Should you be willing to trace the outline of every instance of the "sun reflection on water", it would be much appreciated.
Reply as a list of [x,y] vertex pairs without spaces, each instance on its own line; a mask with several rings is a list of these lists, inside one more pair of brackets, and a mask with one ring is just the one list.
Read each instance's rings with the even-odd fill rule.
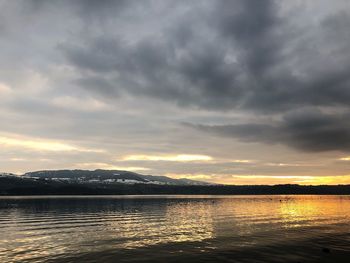
[[28,199],[8,200],[0,199],[3,209],[0,210],[0,226],[2,233],[0,240],[0,262],[43,262],[48,258],[52,258],[91,252],[131,250],[165,245],[182,246],[178,251],[190,249],[199,253],[219,249],[234,249],[269,245],[290,240],[297,240],[324,233],[346,232],[350,217],[350,198],[346,196],[219,196],[183,197],[159,197],[152,199],[110,197],[105,199],[66,199],[52,199],[32,200]]

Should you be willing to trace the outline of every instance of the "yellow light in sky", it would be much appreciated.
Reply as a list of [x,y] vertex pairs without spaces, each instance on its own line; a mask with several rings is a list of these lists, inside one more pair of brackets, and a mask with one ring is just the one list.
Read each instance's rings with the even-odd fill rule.
[[165,176],[176,179],[180,179],[184,178],[194,180],[201,180],[203,181],[212,179],[214,178],[210,175],[204,174],[182,174],[166,173]]
[[112,164],[104,163],[79,163],[75,165],[77,168],[88,169],[101,169],[112,170],[139,171],[146,171],[151,169],[144,167],[120,166],[116,166]]
[[233,178],[239,182],[241,181],[246,183],[250,181],[254,184],[290,184],[313,185],[323,185],[327,184],[331,185],[342,184],[350,184],[350,175],[334,176],[304,176],[300,175],[296,176],[287,175],[287,176],[263,175],[234,175]]
[[179,174],[169,173],[165,175],[174,178],[184,178],[204,181],[222,184],[241,185],[254,185],[258,184],[263,185],[286,184],[314,185],[325,185],[350,184],[350,175],[326,176],[316,176],[288,175],[284,176],[272,175],[240,175],[218,174]]
[[350,161],[350,156],[346,157],[344,157],[339,159],[339,160],[344,161]]
[[251,163],[255,161],[251,160],[247,160],[239,159],[235,159],[237,160],[233,160],[230,162],[237,163]]
[[130,155],[123,158],[123,160],[128,161],[168,161],[181,162],[202,161],[211,161],[213,158],[209,156],[205,155],[199,155],[185,154],[181,154],[179,155],[166,155],[162,156],[156,155]]
[[11,88],[8,86],[2,83],[0,83],[0,94],[2,95],[11,93]]
[[94,151],[99,152],[102,150],[93,150],[89,149],[81,148],[68,144],[55,141],[41,140],[37,140],[22,138],[13,138],[0,136],[0,145],[10,147],[20,147],[27,148],[35,150],[44,151],[75,151],[90,152]]

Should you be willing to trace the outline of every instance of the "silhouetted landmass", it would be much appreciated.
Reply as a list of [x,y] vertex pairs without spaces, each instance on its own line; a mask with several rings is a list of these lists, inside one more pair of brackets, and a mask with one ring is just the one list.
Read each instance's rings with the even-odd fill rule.
[[55,181],[60,181],[80,183],[98,183],[113,184],[117,183],[132,184],[138,183],[151,184],[160,184],[183,185],[206,185],[211,184],[206,182],[191,180],[183,178],[177,179],[172,178],[164,176],[145,175],[133,172],[121,170],[108,170],[98,169],[93,171],[89,170],[47,170],[24,173],[21,177],[25,178],[42,179],[49,179]]
[[269,195],[290,194],[315,194],[346,195],[350,194],[350,185],[331,185],[309,186],[296,185],[292,184],[271,186],[267,185],[246,185],[242,186],[234,185],[189,185],[153,184],[137,183],[133,184],[113,183],[109,184],[101,183],[90,183],[70,181],[69,182],[52,180],[44,178],[43,179],[13,176],[0,176],[0,195],[144,195],[163,194],[210,195],[261,195],[265,194]]

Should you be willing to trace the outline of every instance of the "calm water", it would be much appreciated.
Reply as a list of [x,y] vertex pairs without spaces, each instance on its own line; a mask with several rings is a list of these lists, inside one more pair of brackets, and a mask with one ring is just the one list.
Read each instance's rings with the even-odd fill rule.
[[350,262],[350,196],[345,196],[125,196],[81,197],[53,197],[0,197],[0,262]]

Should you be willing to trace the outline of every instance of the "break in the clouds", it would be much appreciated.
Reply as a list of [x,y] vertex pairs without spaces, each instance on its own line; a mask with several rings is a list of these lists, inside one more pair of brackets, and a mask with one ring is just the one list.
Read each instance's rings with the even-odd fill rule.
[[[252,182],[260,175],[268,179],[272,176],[321,176],[346,175],[347,164],[338,160],[349,155],[350,147],[350,126],[348,122],[350,111],[350,5],[347,0],[327,1],[262,1],[258,0],[214,1],[111,1],[67,1],[14,0],[0,2],[0,98],[1,138],[6,138],[6,142],[0,141],[1,171],[21,171],[33,169],[68,168],[134,167],[156,174],[190,175],[194,178],[200,174],[206,179],[237,183],[244,176],[253,175]],[[46,151],[50,144],[63,147],[65,151]],[[185,162],[178,161],[179,156],[196,156]],[[247,162],[233,162],[229,160],[247,160]],[[289,164],[280,166],[271,163]]]

